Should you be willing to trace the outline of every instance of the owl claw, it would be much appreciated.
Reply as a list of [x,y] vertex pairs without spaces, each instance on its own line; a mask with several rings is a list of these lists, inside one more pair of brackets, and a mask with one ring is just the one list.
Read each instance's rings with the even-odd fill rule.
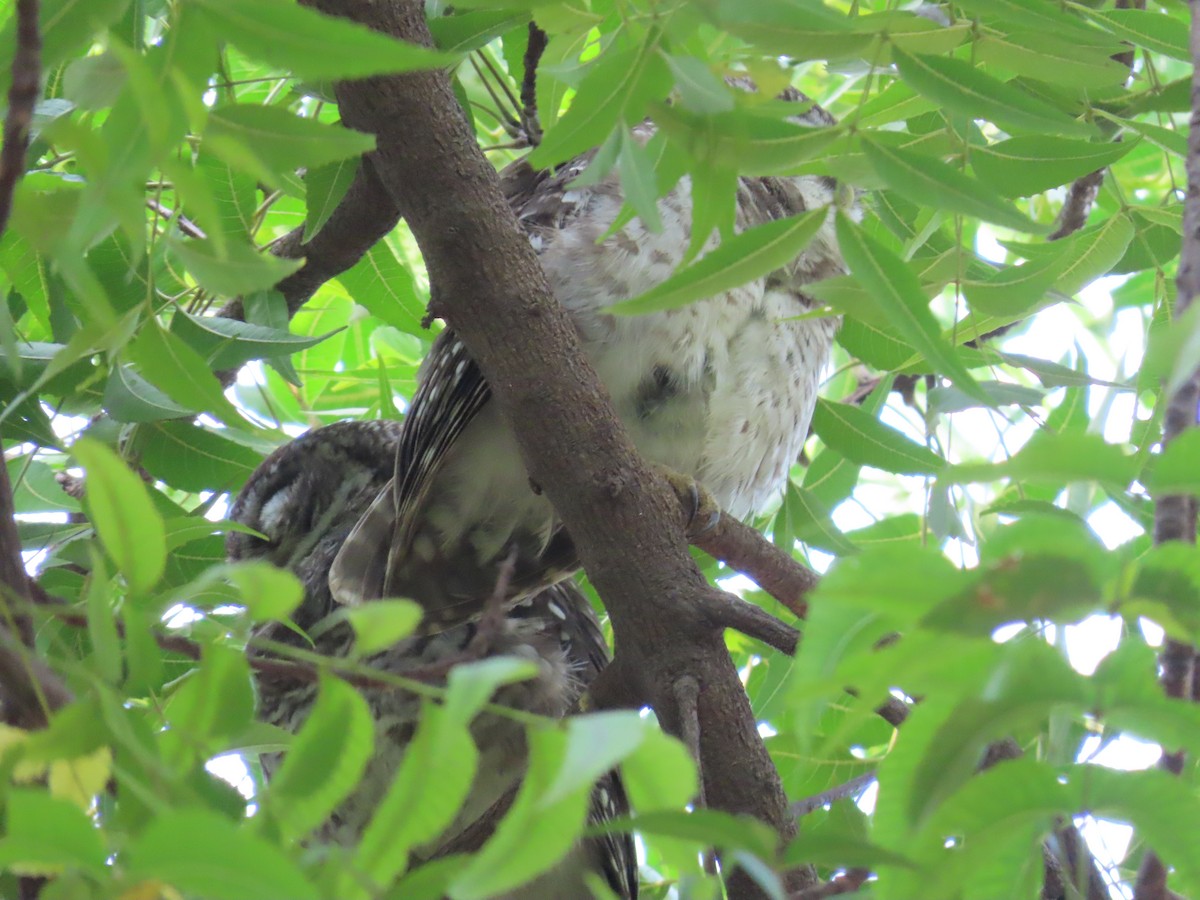
[[692,476],[661,466],[656,466],[662,476],[674,491],[684,513],[683,524],[686,535],[692,542],[711,531],[720,521],[722,511],[712,494]]

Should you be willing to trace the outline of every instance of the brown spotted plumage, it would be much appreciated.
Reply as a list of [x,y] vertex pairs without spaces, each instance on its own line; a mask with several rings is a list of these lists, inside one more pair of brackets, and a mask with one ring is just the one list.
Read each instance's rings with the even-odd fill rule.
[[[573,318],[584,347],[640,451],[648,460],[700,482],[728,514],[744,518],[778,494],[803,444],[837,321],[832,318],[796,318],[815,307],[804,286],[843,271],[830,218],[797,258],[766,277],[683,307],[639,316],[611,316],[607,308],[664,282],[684,260],[691,237],[691,198],[687,177],[657,203],[663,230],[654,233],[636,218],[605,238],[624,203],[615,173],[588,187],[575,183],[595,155],[590,152],[552,172],[540,172],[519,161],[501,173],[502,186],[542,265],[555,295]],[[378,498],[347,541],[330,575],[334,597],[347,605],[382,596],[418,597],[432,622],[454,622],[478,612],[510,550],[516,548],[515,598],[553,582],[578,567],[576,552],[547,499],[531,490],[513,435],[506,428],[475,363],[451,330],[439,335],[423,368],[407,419],[396,480]],[[737,231],[835,203],[836,184],[824,176],[740,178],[734,224]],[[793,91],[799,110],[795,122],[828,126],[830,117]],[[634,129],[637,140],[648,141],[655,130],[648,122]]]
[[[304,598],[288,625],[273,622],[260,627],[259,636],[336,658],[349,652],[354,636],[345,622],[331,626],[328,617],[337,609],[328,587],[329,568],[346,535],[393,474],[402,427],[398,422],[345,422],[314,431],[276,450],[251,477],[234,503],[229,517],[262,533],[266,539],[231,531],[226,542],[230,560],[264,559],[294,572],[304,585]],[[608,650],[591,605],[572,582],[561,582],[511,608],[486,644],[488,656],[514,655],[537,663],[536,678],[500,688],[493,700],[501,705],[556,718],[573,712],[584,689],[607,663]],[[438,840],[415,851],[417,859],[430,859],[448,850],[474,850],[488,837],[520,781],[526,761],[524,727],[506,718],[484,712],[473,723],[472,733],[480,752],[478,773],[459,816]],[[356,842],[396,774],[418,720],[420,700],[402,689],[361,688],[376,723],[375,750],[361,783],[313,837],[320,842],[350,845]],[[591,896],[583,884],[587,872],[601,875],[620,899],[637,897],[636,856],[628,834],[586,840],[558,866],[509,896],[537,900]],[[360,662],[378,671],[401,675],[463,657],[478,629],[475,622],[465,621],[432,634],[407,639]],[[258,679],[262,718],[293,733],[303,724],[316,698],[317,686],[263,675]],[[592,798],[592,823],[628,814],[620,777],[611,772],[598,783]],[[269,779],[279,765],[279,754],[264,755],[262,768]]]

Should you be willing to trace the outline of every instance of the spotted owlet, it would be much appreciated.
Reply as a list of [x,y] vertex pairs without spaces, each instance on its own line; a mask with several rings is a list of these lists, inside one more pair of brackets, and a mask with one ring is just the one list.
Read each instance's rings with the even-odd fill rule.
[[[615,172],[590,187],[572,184],[594,158],[594,150],[549,173],[517,161],[501,173],[502,188],[541,262],[555,295],[573,319],[585,350],[641,454],[652,462],[700,482],[726,513],[739,518],[761,508],[780,490],[804,442],[838,320],[828,317],[800,317],[815,307],[804,286],[843,271],[830,215],[809,245],[793,261],[764,277],[691,305],[635,316],[614,316],[607,308],[663,283],[685,259],[690,239],[691,197],[687,176],[657,204],[663,228],[655,233],[635,218],[606,237],[624,202]],[[431,622],[454,621],[477,609],[495,582],[498,564],[516,549],[514,596],[546,585],[578,568],[577,553],[547,499],[531,489],[516,444],[468,350],[450,329],[439,334],[425,362],[401,438],[396,474],[347,540],[333,567],[330,586],[337,601],[352,604],[380,596],[419,597]],[[739,178],[735,226],[738,231],[835,203],[836,182],[821,176]],[[791,89],[783,96],[798,105],[793,122],[827,127],[832,118]],[[637,140],[650,140],[655,126],[646,122],[634,129]]]
[[[400,422],[344,422],[314,431],[278,449],[259,466],[233,504],[231,518],[260,532],[266,539],[235,531],[226,538],[230,560],[263,559],[293,572],[303,584],[305,594],[290,623],[266,623],[257,636],[337,658],[348,654],[354,635],[345,621],[330,627],[329,615],[337,609],[328,587],[329,567],[348,532],[393,473]],[[563,581],[511,608],[486,642],[487,656],[512,655],[535,662],[537,677],[501,688],[492,701],[501,705],[558,719],[573,711],[583,690],[608,661],[608,650],[591,605],[572,582]],[[419,862],[445,853],[476,850],[489,835],[518,787],[526,761],[524,725],[486,712],[475,720],[471,731],[480,753],[477,774],[458,817],[436,841],[413,852]],[[356,843],[397,772],[418,721],[420,699],[394,687],[361,688],[375,723],[374,754],[359,785],[314,836],[319,842],[347,845]],[[505,896],[515,900],[550,900],[591,896],[583,881],[588,873],[599,875],[622,900],[637,897],[636,857],[630,836],[615,834],[586,840],[550,871]],[[404,675],[462,659],[477,632],[476,622],[463,622],[432,635],[410,638],[360,661],[375,671]],[[304,723],[316,698],[317,686],[260,672],[258,680],[262,718],[293,733]],[[620,777],[614,772],[603,777],[592,792],[589,817],[593,825],[628,813]],[[269,781],[280,763],[278,753],[263,756],[264,773]]]

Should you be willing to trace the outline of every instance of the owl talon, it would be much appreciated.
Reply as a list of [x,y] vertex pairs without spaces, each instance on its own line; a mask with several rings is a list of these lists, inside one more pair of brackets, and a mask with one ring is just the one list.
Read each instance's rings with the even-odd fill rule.
[[674,491],[684,513],[683,523],[685,532],[692,541],[706,534],[717,526],[723,512],[710,492],[693,477],[662,466],[657,466],[660,473]]

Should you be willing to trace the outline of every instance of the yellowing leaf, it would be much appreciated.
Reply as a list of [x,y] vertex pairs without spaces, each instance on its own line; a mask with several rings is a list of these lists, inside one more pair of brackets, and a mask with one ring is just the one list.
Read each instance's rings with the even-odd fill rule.
[[110,747],[104,746],[85,756],[51,762],[49,768],[49,788],[51,795],[68,800],[87,812],[92,806],[94,797],[103,791],[110,777],[112,768],[112,753]]
[[183,895],[172,886],[157,880],[147,880],[139,882],[121,894],[119,900],[183,900]]

